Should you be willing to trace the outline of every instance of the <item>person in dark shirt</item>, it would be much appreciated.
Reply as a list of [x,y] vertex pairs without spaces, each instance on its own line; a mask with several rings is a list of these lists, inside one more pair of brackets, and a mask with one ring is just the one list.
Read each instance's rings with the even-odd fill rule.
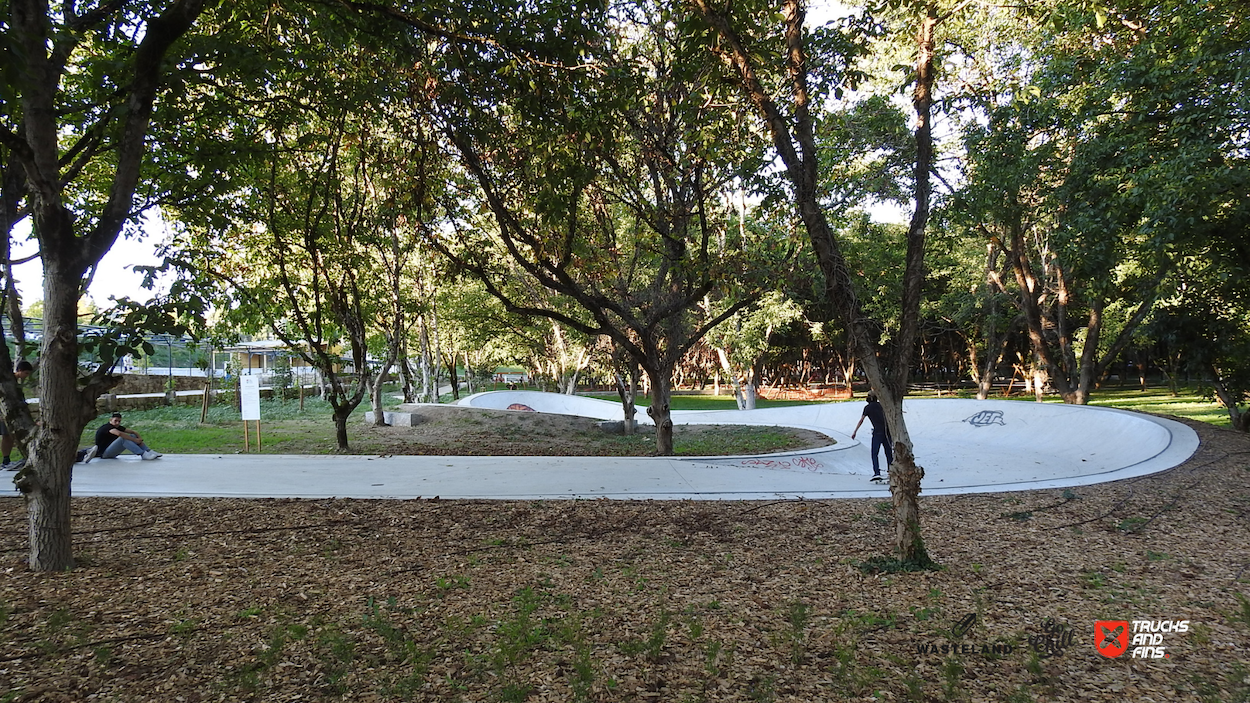
[[[15,463],[11,461],[11,454],[15,444],[14,437],[10,434],[2,419],[0,419],[0,456],[0,464],[7,470],[17,470],[24,461]],[[30,361],[20,360],[14,367],[14,376],[19,382],[24,380],[32,374],[34,369]]]
[[883,409],[876,394],[871,391],[867,396],[867,403],[856,426],[851,435],[853,440],[865,418],[869,419],[872,427],[871,452],[873,471],[872,481],[879,481],[884,480],[880,472],[878,455],[879,449],[883,447],[885,451],[887,469],[893,462],[892,442]]
[[121,413],[113,413],[108,423],[102,426],[96,431],[95,442],[100,458],[107,459],[115,458],[126,450],[141,456],[143,460],[154,460],[163,455],[148,447],[137,432],[131,431],[121,424],[122,417]]

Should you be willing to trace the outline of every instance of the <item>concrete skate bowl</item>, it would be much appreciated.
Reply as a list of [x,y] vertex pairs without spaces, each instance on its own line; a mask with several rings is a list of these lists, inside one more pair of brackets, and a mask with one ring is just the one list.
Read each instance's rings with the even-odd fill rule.
[[[927,470],[923,489],[930,494],[986,492],[1079,486],[1146,475],[1177,466],[1191,456],[1198,446],[1197,433],[1182,423],[1140,413],[1096,407],[1004,400],[912,399],[903,403],[918,462]],[[792,426],[824,432],[838,442],[832,447],[769,456],[790,458],[809,455],[809,471],[860,477],[872,473],[867,441],[872,432],[865,424],[854,441],[849,436],[862,412],[863,402],[854,401],[740,411],[673,411],[673,421],[678,424],[735,424]],[[461,405],[501,410],[516,403],[543,412],[619,421],[623,414],[619,403],[583,397],[531,391],[500,391],[477,394],[459,401]],[[707,457],[674,460],[741,468],[761,466],[761,458]],[[644,409],[635,418],[649,424]]]

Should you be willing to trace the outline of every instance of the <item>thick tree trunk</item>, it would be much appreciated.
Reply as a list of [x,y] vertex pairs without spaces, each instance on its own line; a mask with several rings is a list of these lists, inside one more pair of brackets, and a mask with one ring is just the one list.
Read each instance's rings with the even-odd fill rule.
[[66,272],[54,262],[45,262],[44,299],[44,334],[40,360],[39,396],[41,425],[38,429],[10,424],[10,429],[27,456],[27,464],[15,481],[26,498],[30,545],[29,567],[37,571],[67,570],[74,567],[70,505],[72,472],[78,441],[90,412],[77,388],[77,307],[80,277],[71,270]]
[[921,524],[918,497],[925,470],[916,464],[910,447],[900,442],[895,442],[895,460],[889,471],[889,480],[895,516],[895,533],[900,562],[910,568],[927,568],[934,565],[925,547],[921,534]]
[[930,203],[930,178],[933,156],[931,124],[932,89],[935,80],[934,63],[935,52],[934,37],[939,18],[933,5],[929,5],[917,35],[917,81],[913,101],[917,116],[915,180],[915,209],[909,228],[899,339],[893,356],[891,374],[883,374],[875,357],[865,359],[865,369],[871,379],[876,376],[882,379],[873,383],[881,400],[895,444],[895,461],[890,470],[890,486],[896,526],[896,547],[901,562],[911,567],[926,568],[932,564],[921,537],[919,498],[924,470],[916,465],[902,407],[907,385],[910,357],[918,331],[919,310],[924,274],[923,256]]
[[350,450],[348,439],[347,422],[353,408],[345,408],[335,407],[333,415],[333,419],[335,427],[336,440],[339,453],[348,454]]
[[671,369],[661,372],[654,372],[647,369],[647,375],[650,380],[650,392],[651,404],[647,412],[654,422],[656,427],[656,436],[657,456],[670,456],[674,454],[673,429],[670,404],[671,400]]

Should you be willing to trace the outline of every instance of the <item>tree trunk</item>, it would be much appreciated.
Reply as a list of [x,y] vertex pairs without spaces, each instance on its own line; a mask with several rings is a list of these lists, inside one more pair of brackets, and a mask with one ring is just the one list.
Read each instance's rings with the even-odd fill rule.
[[335,426],[336,439],[339,453],[346,454],[350,453],[350,449],[348,441],[347,422],[353,408],[341,408],[336,406],[333,415],[333,419]]
[[441,361],[441,346],[439,334],[439,324],[436,310],[431,302],[431,311],[429,331],[432,345],[429,357],[432,364],[431,372],[433,380],[433,395],[431,401],[436,404],[442,401],[439,384]]
[[430,339],[425,315],[419,319],[419,336],[421,347],[420,363],[421,367],[422,391],[422,402],[437,403],[437,396],[436,379],[432,381],[431,374],[431,360]]
[[407,354],[407,345],[405,341],[399,361],[399,368],[402,381],[404,401],[406,403],[415,403],[416,399],[410,360]]
[[[94,410],[95,398],[116,383],[108,376],[109,369],[97,369],[85,386],[78,385],[77,308],[85,272],[110,250],[123,226],[133,218],[133,195],[141,177],[152,106],[162,86],[167,52],[189,29],[203,10],[203,0],[184,0],[168,3],[160,14],[131,29],[141,39],[126,53],[132,60],[114,62],[108,70],[125,92],[115,104],[77,105],[69,119],[62,83],[65,74],[78,71],[66,63],[93,24],[104,28],[120,21],[120,3],[107,3],[93,9],[94,18],[75,29],[69,26],[68,10],[45,1],[6,3],[6,64],[21,81],[8,80],[12,107],[19,105],[24,118],[18,134],[6,129],[5,149],[23,173],[4,172],[6,226],[11,226],[16,202],[12,178],[23,180],[34,233],[38,237],[44,266],[44,331],[40,362],[40,424],[37,428],[14,380],[7,346],[1,356],[6,367],[0,373],[7,427],[28,458],[27,466],[14,481],[27,500],[31,569],[41,571],[65,570],[73,566],[69,490],[78,438]],[[114,136],[102,148],[98,139],[80,141],[86,148],[64,163],[62,145],[76,142],[75,128],[69,125],[92,113],[110,116],[88,128],[98,137],[106,131]]]
[[578,382],[580,377],[581,368],[574,368],[571,372],[567,374],[563,380],[562,385],[561,392],[566,395],[575,395]]
[[966,340],[968,352],[969,366],[977,387],[977,392],[976,399],[983,400],[987,399],[989,394],[992,389],[992,376],[988,368],[983,371],[981,368],[975,341],[970,335]]
[[639,373],[636,366],[632,366],[626,382],[627,376],[619,371],[615,372],[618,394],[622,403],[623,413],[622,433],[627,436],[635,434],[636,426],[636,399]]
[[[720,365],[724,372],[731,382],[736,403],[737,410],[744,410],[748,409],[742,380],[733,368],[725,349],[717,347],[715,351],[720,362]],[[716,394],[719,395],[719,388]]]
[[370,390],[370,398],[374,415],[373,426],[378,427],[382,427],[389,426],[386,421],[383,403],[383,388],[386,378],[394,362],[388,361],[379,371],[379,372],[373,380]]
[[[877,387],[895,443],[895,461],[890,470],[890,486],[896,526],[896,548],[901,562],[909,567],[926,568],[932,564],[921,537],[919,498],[924,470],[916,465],[902,409],[903,397],[906,393],[909,362],[918,330],[919,308],[924,278],[923,254],[930,204],[930,177],[932,169],[933,149],[931,126],[932,89],[935,80],[934,63],[935,52],[934,37],[939,18],[933,5],[929,5],[917,35],[917,80],[913,101],[917,115],[915,181],[915,210],[909,226],[905,276],[898,346],[893,357],[893,373],[881,382],[886,388]],[[864,364],[871,377],[881,373],[873,369],[878,365],[874,356]]]
[[1242,412],[1238,404],[1239,398],[1229,390],[1217,368],[1213,364],[1207,363],[1206,368],[1211,377],[1212,386],[1217,398],[1225,407],[1229,417],[1232,429],[1242,432],[1250,431],[1250,412]]
[[920,492],[925,470],[916,464],[911,449],[901,442],[895,442],[895,460],[888,473],[895,516],[896,545],[899,551],[899,561],[907,567],[919,569],[929,568],[933,563],[927,552],[921,534],[919,505],[917,497]]
[[44,334],[40,360],[39,394],[41,426],[39,430],[10,423],[9,429],[27,456],[27,464],[14,481],[25,496],[28,513],[30,546],[29,567],[36,571],[57,571],[74,568],[70,504],[72,472],[78,440],[87,420],[83,399],[77,388],[77,309],[80,276],[64,271],[54,262],[45,262],[44,297]]
[[452,353],[449,357],[447,364],[451,387],[451,391],[453,400],[460,400],[459,385],[459,380],[457,371],[456,354]]
[[673,423],[671,419],[671,369],[660,372],[654,372],[648,368],[647,375],[650,380],[650,392],[651,404],[647,412],[654,422],[656,427],[656,443],[658,456],[670,456],[674,454],[673,433]]

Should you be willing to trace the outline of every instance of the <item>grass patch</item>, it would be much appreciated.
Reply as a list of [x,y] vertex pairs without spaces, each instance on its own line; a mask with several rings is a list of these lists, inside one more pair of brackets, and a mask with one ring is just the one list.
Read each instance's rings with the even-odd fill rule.
[[906,561],[896,558],[877,555],[857,564],[856,567],[862,572],[866,574],[897,573],[928,571],[940,571],[942,566],[930,560],[921,562],[913,561]]
[[[1229,427],[1230,423],[1226,409],[1212,399],[1207,398],[1198,386],[1183,386],[1177,388],[1177,395],[1173,395],[1167,387],[1149,387],[1144,391],[1139,388],[1119,388],[1111,387],[1093,390],[1088,405],[1157,414],[1170,415],[1205,422],[1222,427]],[[944,392],[942,397],[975,398],[975,391],[964,389],[954,392]],[[1034,396],[1017,393],[1005,399],[1029,402],[1035,402]],[[1043,397],[1043,403],[1062,403],[1062,398],[1056,395]],[[914,392],[908,397],[937,397],[935,392]],[[998,395],[993,395],[990,399],[1004,399]]]
[[[201,407],[180,405],[137,411],[123,411],[123,425],[139,433],[147,445],[165,453],[219,454],[244,452],[243,426],[237,410],[228,405],[211,405],[206,423],[200,423]],[[328,403],[316,398],[305,398],[305,410],[300,412],[299,401],[263,399],[261,403],[261,417],[262,446],[264,453],[283,454],[326,454],[334,451],[335,445],[332,409]],[[87,425],[80,439],[80,446],[93,445],[96,430],[108,422],[110,413],[103,413]],[[348,422],[361,423],[362,409]],[[256,452],[256,437],[252,431],[251,450]]]
[[[366,402],[348,419],[348,437],[353,454],[461,454],[465,446],[479,450],[470,453],[612,456],[646,456],[655,454],[655,434],[613,435],[598,430],[590,421],[576,433],[575,446],[560,449],[560,442],[568,443],[569,436],[553,437],[550,431],[515,424],[516,418],[505,421],[468,416],[446,419],[436,432],[447,440],[440,445],[424,444],[431,439],[402,434],[406,427],[382,436],[364,421]],[[199,406],[172,406],[124,413],[123,425],[140,433],[148,445],[167,454],[229,454],[245,452],[243,425],[232,405],[213,405],[204,424]],[[297,400],[261,400],[261,454],[325,455],[338,451],[331,405],[317,398],[306,398],[302,413]],[[689,456],[762,454],[811,446],[801,432],[782,427],[677,425],[674,430],[674,453]],[[109,420],[106,412],[87,425],[80,439],[80,447],[93,444],[96,430]],[[250,452],[258,453],[254,426],[250,431]]]

